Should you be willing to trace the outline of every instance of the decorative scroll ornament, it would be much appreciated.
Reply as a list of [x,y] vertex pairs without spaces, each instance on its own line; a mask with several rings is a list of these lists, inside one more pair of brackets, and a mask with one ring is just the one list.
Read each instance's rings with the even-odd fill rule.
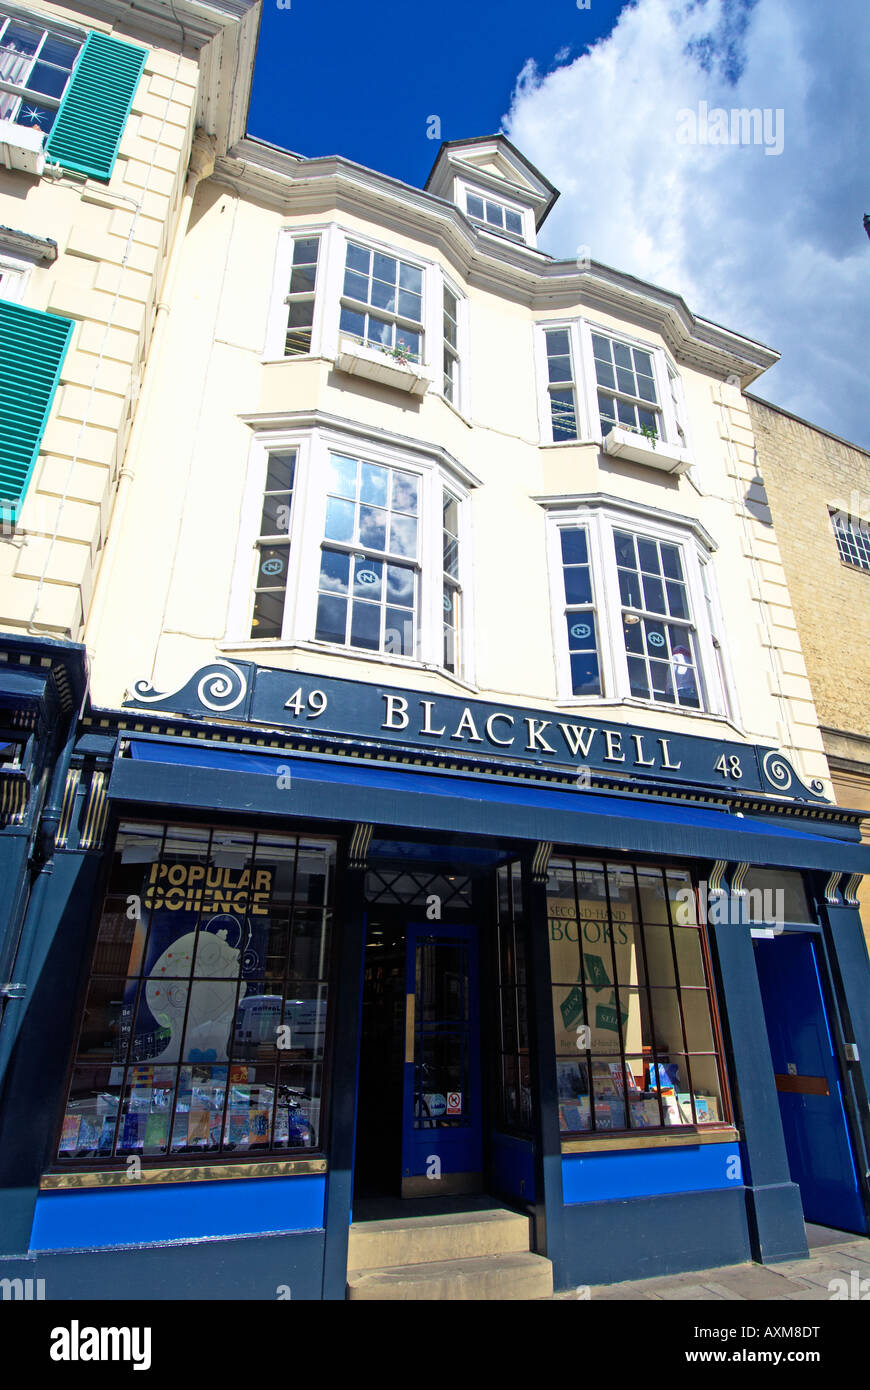
[[722,881],[727,865],[727,861],[717,860],[709,875],[707,887],[709,896],[721,894],[725,892]]
[[157,706],[174,713],[196,712],[196,704],[203,711],[218,714],[226,714],[238,709],[249,693],[249,671],[232,662],[217,660],[200,670],[183,686],[171,693],[158,692],[148,680],[141,680],[134,683],[132,700],[124,701],[125,705],[144,705]]
[[549,842],[539,842],[534,853],[532,864],[532,880],[537,884],[543,884],[547,883],[549,862],[553,849],[553,844]]
[[822,796],[825,787],[821,780],[813,778],[808,787],[797,774],[786,757],[777,750],[769,750],[762,759],[762,768],[764,776],[772,788],[777,792],[797,794],[803,793],[818,797]]
[[359,823],[355,826],[348,853],[348,867],[352,869],[361,870],[366,868],[368,852],[373,832],[373,825],[369,823]]
[[838,899],[837,896],[838,886],[842,876],[840,872],[832,872],[825,886],[825,900],[830,904],[837,904]]
[[859,906],[858,891],[863,875],[859,873],[855,873],[849,877],[843,891],[844,903],[850,906]]
[[745,896],[747,891],[744,885],[749,868],[749,863],[739,863],[733,875],[731,883],[731,890],[733,895],[740,896]]

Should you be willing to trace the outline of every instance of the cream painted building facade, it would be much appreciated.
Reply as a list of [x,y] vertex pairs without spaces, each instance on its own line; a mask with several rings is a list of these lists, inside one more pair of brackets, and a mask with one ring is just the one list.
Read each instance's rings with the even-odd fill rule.
[[[339,159],[298,161],[247,141],[201,185],[181,262],[174,327],[155,373],[155,408],[143,429],[129,503],[86,634],[97,701],[117,705],[143,676],[166,691],[215,658],[237,658],[363,680],[393,679],[418,690],[532,701],[577,717],[617,718],[772,744],[788,754],[803,780],[830,782],[776,538],[745,506],[754,471],[754,438],[741,389],[776,359],[768,349],[696,318],[678,297],[600,267],[553,261],[535,248],[534,217],[553,194],[517,154],[497,141],[452,147],[437,163],[438,194],[420,193]],[[693,555],[687,578],[703,691],[698,708],[636,698],[616,645],[618,614],[601,617],[601,695],[573,694],[557,529],[567,517],[592,522],[602,552],[593,581],[598,593],[614,580],[603,555],[608,525],[637,527],[639,515]],[[381,652],[316,640],[316,594],[329,447],[416,469],[429,485],[417,559],[421,591],[416,648],[407,655],[381,635]],[[422,276],[423,395],[407,387],[415,366],[392,368],[399,389],[378,380],[378,363],[343,355],[342,309],[355,302],[342,293],[349,247],[358,246],[417,270]],[[291,519],[286,617],[281,637],[259,641],[251,624],[267,452],[299,449],[299,481]],[[592,334],[646,351],[654,363],[663,440],[653,445],[635,431],[605,452],[597,406]],[[444,667],[438,597],[440,505],[431,483],[454,491],[459,502],[462,629],[455,671]],[[285,357],[293,244],[318,241],[311,351]],[[554,443],[547,366],[547,329],[569,331],[578,440]],[[464,215],[465,185],[499,193],[524,211],[528,241],[497,235]],[[444,292],[458,304],[453,400],[444,394]]]
[[[258,12],[249,4],[153,6],[103,5],[88,10],[42,3],[0,7],[0,305],[15,304],[74,324],[30,476],[0,479],[6,522],[0,535],[0,612],[4,626],[19,632],[80,639],[124,469],[129,466],[133,421],[147,399],[146,370],[153,341],[157,352],[172,293],[171,249],[182,242],[197,181],[244,125],[245,108],[231,105],[231,74],[252,69]],[[86,118],[75,113],[70,72],[84,57],[109,96],[120,74],[117,111],[105,111],[107,134],[82,128]],[[66,132],[66,147],[52,148],[52,124],[59,119],[73,127],[75,115],[81,128]]]

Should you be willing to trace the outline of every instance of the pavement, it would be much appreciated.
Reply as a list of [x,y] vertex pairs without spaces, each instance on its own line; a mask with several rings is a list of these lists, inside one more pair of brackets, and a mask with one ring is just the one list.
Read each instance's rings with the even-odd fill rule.
[[768,1264],[748,1263],[598,1286],[553,1295],[557,1299],[590,1299],[594,1301],[832,1301],[837,1294],[842,1299],[870,1299],[870,1239],[807,1224],[809,1258]]

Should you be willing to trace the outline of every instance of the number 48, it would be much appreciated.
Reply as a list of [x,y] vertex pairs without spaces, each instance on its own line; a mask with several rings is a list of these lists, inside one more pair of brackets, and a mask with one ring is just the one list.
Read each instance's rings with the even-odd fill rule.
[[726,778],[731,777],[736,780],[741,779],[743,775],[739,757],[737,754],[727,755],[723,753],[714,765],[714,770],[718,771]]

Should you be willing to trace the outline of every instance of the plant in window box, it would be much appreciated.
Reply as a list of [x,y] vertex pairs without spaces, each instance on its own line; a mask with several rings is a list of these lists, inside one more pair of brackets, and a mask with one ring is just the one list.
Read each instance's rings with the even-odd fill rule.
[[381,351],[386,355],[401,365],[406,366],[416,361],[416,356],[408,346],[403,342],[399,342],[395,346],[387,347],[382,347]]

